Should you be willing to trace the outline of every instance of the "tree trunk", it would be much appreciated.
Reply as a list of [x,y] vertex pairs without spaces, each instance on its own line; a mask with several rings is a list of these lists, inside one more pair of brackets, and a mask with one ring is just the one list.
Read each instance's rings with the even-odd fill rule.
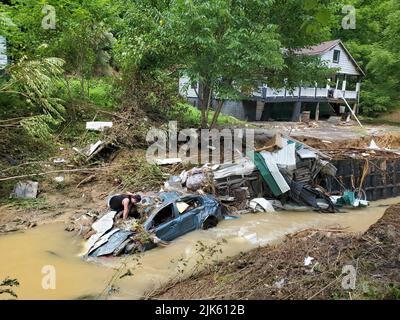
[[207,116],[207,112],[209,104],[209,97],[211,93],[211,89],[208,83],[204,82],[201,86],[200,91],[200,98],[199,98],[201,113],[201,128],[206,130],[208,121]]
[[218,118],[223,106],[224,102],[223,100],[219,100],[214,114],[212,120],[210,127],[210,129],[216,128],[215,127],[217,123]]

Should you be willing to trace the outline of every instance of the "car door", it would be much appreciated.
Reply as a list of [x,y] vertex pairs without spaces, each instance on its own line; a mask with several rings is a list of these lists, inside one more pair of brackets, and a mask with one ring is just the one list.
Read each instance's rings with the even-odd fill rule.
[[177,212],[174,204],[170,204],[174,217],[170,220],[155,227],[155,232],[156,236],[162,240],[166,241],[170,241],[178,237],[180,234],[178,226],[179,218],[177,215]]
[[[196,230],[199,226],[198,219],[198,215],[203,209],[204,211],[204,205],[202,204],[197,207],[193,209],[186,211],[181,214],[180,215],[179,220],[180,220],[179,224],[180,234],[182,235],[194,230]],[[195,199],[198,201],[200,200]]]

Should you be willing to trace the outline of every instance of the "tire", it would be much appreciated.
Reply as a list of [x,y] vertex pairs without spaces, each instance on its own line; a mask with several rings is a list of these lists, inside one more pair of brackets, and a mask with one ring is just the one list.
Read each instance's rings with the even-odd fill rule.
[[206,230],[217,226],[218,222],[218,220],[214,217],[209,217],[204,221],[203,226],[203,230]]

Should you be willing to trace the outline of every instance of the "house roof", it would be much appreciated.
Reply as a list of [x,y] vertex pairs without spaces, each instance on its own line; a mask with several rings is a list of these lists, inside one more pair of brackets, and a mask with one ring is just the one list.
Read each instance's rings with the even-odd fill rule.
[[344,45],[340,39],[335,39],[337,40],[332,40],[323,42],[317,45],[312,46],[303,48],[296,51],[300,54],[304,55],[313,56],[321,55],[329,51],[338,45],[339,45],[343,48],[362,75],[365,76],[365,73],[361,68],[353,57],[348,50]]
[[328,51],[337,45],[342,41],[339,40],[332,40],[330,41],[326,41],[314,46],[304,48],[299,50],[299,53],[305,55],[311,55],[309,56],[315,55],[319,55],[324,53]]

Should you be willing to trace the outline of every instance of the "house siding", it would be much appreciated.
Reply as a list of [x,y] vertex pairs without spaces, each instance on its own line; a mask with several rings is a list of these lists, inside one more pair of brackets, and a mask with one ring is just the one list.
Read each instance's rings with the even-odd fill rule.
[[185,76],[182,76],[179,80],[179,91],[181,96],[188,98],[197,98],[196,90],[197,90],[198,93],[198,85],[197,87],[195,91],[195,88],[191,87],[189,83],[189,78]]
[[[343,48],[341,44],[338,44],[338,45],[323,54],[321,57],[322,60],[328,62],[328,66],[332,68],[340,68],[340,72],[339,73],[351,75],[361,75],[360,71],[357,68],[353,62],[351,58],[347,53],[345,49]],[[339,63],[333,63],[333,60],[334,50],[339,50],[340,52],[340,58]]]

